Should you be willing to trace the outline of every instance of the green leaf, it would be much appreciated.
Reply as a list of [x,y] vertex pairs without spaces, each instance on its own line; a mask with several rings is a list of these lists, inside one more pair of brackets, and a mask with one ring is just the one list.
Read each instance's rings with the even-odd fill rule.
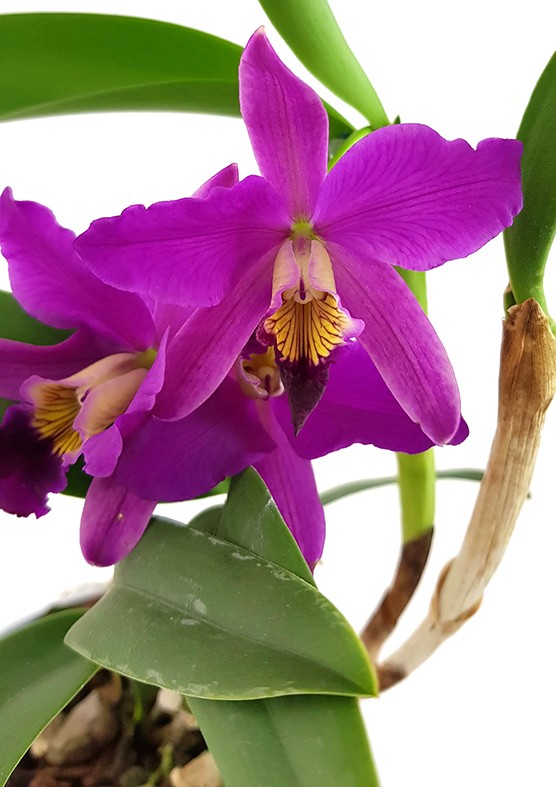
[[188,702],[216,759],[227,787],[298,787],[375,787],[379,784],[357,701],[353,698],[312,695],[305,695],[241,702],[220,702],[190,698]]
[[0,290],[0,337],[36,345],[50,345],[64,341],[72,334],[68,331],[64,331],[47,326],[28,315],[17,302],[11,293]]
[[[185,27],[141,18],[90,14],[38,13],[0,16],[0,120],[89,112],[137,110],[204,112],[239,116],[237,72],[242,48],[228,41]],[[331,138],[342,137],[351,132],[351,126],[336,112],[331,110]]]
[[[346,483],[330,489],[324,492],[319,496],[324,506],[350,495],[376,488],[396,484],[398,479],[397,476],[389,476],[372,479],[365,479]],[[459,469],[457,470],[436,471],[436,478],[439,480],[464,480],[481,481],[483,477],[483,471],[476,469]]]
[[52,614],[0,640],[0,726],[2,741],[0,748],[0,785],[4,785],[16,765],[42,730],[97,671],[97,666],[77,655],[64,645],[63,639],[68,629],[82,615],[81,611],[71,610]]
[[[265,517],[263,507],[276,509],[267,490],[260,497],[260,509],[250,499],[249,483],[261,484],[254,471],[247,472],[247,480],[236,482],[231,495],[231,514],[225,505],[220,515],[224,522],[222,528],[231,533],[236,523],[238,536],[233,542],[212,533],[219,510],[202,520],[209,532],[156,517],[134,551],[117,566],[114,581],[108,592],[70,631],[66,642],[86,657],[130,677],[173,689],[186,695],[214,699],[251,699],[288,694],[319,693],[346,695],[374,695],[377,684],[360,641],[345,619],[318,590],[288,567],[307,573],[300,566],[298,549],[288,533],[272,534],[271,529],[288,531],[280,516]],[[268,533],[251,541],[262,545],[258,552],[246,548],[246,520],[256,531],[262,523]],[[238,490],[245,492],[246,508],[238,506]]]
[[548,314],[543,287],[544,270],[556,229],[556,52],[542,74],[532,94],[517,135],[524,145],[522,169],[524,208],[504,234],[507,263],[514,298],[518,304],[532,296]]
[[359,111],[375,129],[388,125],[389,121],[378,97],[373,87],[347,43],[326,0],[258,0],[280,34],[300,60],[321,82],[339,97]]

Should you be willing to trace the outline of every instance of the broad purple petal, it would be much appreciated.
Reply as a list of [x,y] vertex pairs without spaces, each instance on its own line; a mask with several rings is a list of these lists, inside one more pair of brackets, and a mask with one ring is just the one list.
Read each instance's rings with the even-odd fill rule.
[[318,191],[327,173],[328,131],[328,118],[322,102],[316,93],[289,70],[277,56],[261,27],[250,39],[241,58],[239,73],[241,110],[261,173],[287,201],[291,215],[296,221],[309,219],[312,215]]
[[214,189],[219,187],[226,188],[230,188],[236,185],[239,180],[237,164],[233,163],[218,172],[197,189],[192,196],[198,198],[206,198]]
[[289,219],[283,201],[261,177],[251,176],[232,188],[214,188],[206,199],[188,198],[177,201],[156,203],[148,208],[140,205],[131,206],[118,217],[98,219],[76,241],[76,247],[96,274],[108,284],[165,301],[184,305],[207,306],[219,303],[241,276],[246,276],[259,259],[284,239],[289,231]]
[[60,492],[65,488],[67,481],[60,457],[52,454],[50,441],[41,439],[31,423],[32,409],[22,406],[11,406],[6,412],[0,430],[0,508],[7,512],[21,516],[28,516],[34,513],[37,518],[42,516],[50,510],[47,504],[48,494]]
[[123,558],[135,547],[146,528],[157,502],[141,498],[114,482],[113,477],[93,479],[86,496],[81,522],[80,537],[81,549],[86,560],[93,565],[102,566],[113,565]]
[[[423,451],[434,445],[433,441],[425,434],[418,424],[411,420],[386,385],[364,348],[358,342],[353,342],[337,351],[330,366],[329,382],[319,404],[309,418],[298,436],[294,437],[288,406],[283,396],[273,401],[273,408],[294,449],[300,456],[310,459],[322,456],[355,443],[368,444],[398,452],[415,453]],[[468,436],[468,429],[462,418],[459,428],[449,444],[459,444]]]
[[97,335],[92,335],[86,330],[79,330],[65,341],[53,346],[37,346],[0,338],[0,396],[10,399],[20,399],[20,387],[26,379],[34,375],[54,380],[63,379],[74,374],[105,356],[115,352],[114,344]]
[[60,328],[86,327],[111,339],[122,349],[145,349],[152,345],[154,335],[153,323],[145,303],[136,295],[119,291],[105,285],[88,270],[73,248],[74,234],[57,223],[51,211],[36,202],[14,201],[10,189],[5,189],[0,198],[0,245],[9,265],[10,280],[15,297],[28,313],[45,323]]
[[190,415],[182,420],[168,422],[152,417],[126,441],[115,475],[116,480],[136,492],[165,501],[175,501],[193,498],[208,491],[225,478],[248,467],[274,448],[274,443],[261,424],[254,401],[247,398],[233,379],[227,378],[213,395]]
[[334,244],[329,244],[339,294],[352,315],[364,320],[365,328],[359,337],[360,344],[366,349],[388,387],[412,420],[417,422],[434,443],[442,445],[450,441],[458,429],[461,418],[459,393],[453,370],[445,350],[428,319],[415,298],[399,274],[392,268],[369,258],[363,259]]
[[272,402],[259,404],[259,411],[264,413],[264,422],[267,430],[276,444],[275,450],[253,465],[264,480],[281,514],[297,542],[300,549],[310,567],[314,568],[322,553],[325,535],[325,521],[323,508],[319,498],[310,461],[302,458],[295,452],[289,440],[272,412]]
[[167,355],[166,383],[157,400],[155,411],[156,416],[163,419],[175,419],[184,417],[190,413],[212,394],[230,370],[267,310],[271,299],[272,265],[275,250],[260,261],[240,280],[221,303],[216,306],[198,309],[171,342]]
[[447,141],[427,126],[407,124],[390,126],[373,132],[350,149],[332,169],[321,191],[314,219],[317,230],[324,238],[350,247],[354,243],[366,249],[375,259],[410,269],[427,270],[452,259],[464,257],[477,250],[511,224],[522,205],[520,170],[521,143],[515,140],[486,139],[474,150],[463,140]]

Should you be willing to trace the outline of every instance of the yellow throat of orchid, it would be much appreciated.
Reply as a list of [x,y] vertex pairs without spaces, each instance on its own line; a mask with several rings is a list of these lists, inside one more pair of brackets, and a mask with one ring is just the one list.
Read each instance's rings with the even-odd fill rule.
[[150,349],[139,353],[120,353],[103,358],[74,375],[60,381],[51,381],[34,378],[29,385],[25,394],[34,406],[33,425],[42,437],[52,441],[52,452],[59,455],[75,455],[80,452],[84,441],[90,437],[103,431],[114,423],[117,417],[126,411],[156,357],[156,350]]
[[278,359],[294,366],[316,366],[327,358],[335,347],[343,344],[351,323],[350,318],[339,308],[336,294],[336,287],[330,258],[323,243],[316,238],[307,223],[295,224],[290,239],[281,246],[275,261],[273,276],[273,294],[274,300],[280,293],[282,304],[264,322],[265,333],[274,335]]

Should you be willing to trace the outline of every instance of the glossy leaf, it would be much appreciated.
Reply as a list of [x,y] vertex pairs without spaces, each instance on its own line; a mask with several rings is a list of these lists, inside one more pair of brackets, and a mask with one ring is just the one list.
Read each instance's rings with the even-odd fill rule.
[[[193,29],[152,20],[121,16],[86,14],[41,13],[0,15],[0,120],[89,112],[139,110],[200,112],[239,116],[237,72],[241,49],[238,45]],[[350,134],[351,127],[335,110],[329,109],[332,139]]]
[[329,89],[360,112],[369,122],[374,129],[388,125],[389,121],[374,89],[362,68],[347,43],[326,0],[259,0],[272,23],[303,64]]
[[[348,482],[321,493],[320,498],[324,506],[350,495],[376,488],[396,484],[398,479],[396,475],[371,479],[363,479],[358,481]],[[483,471],[476,469],[458,469],[456,470],[437,471],[435,475],[438,480],[464,480],[481,481],[483,476]]]
[[[345,695],[373,695],[377,686],[366,655],[355,633],[337,610],[309,583],[287,567],[299,567],[298,549],[278,515],[267,520],[265,527],[287,531],[288,537],[267,534],[262,540],[261,554],[246,548],[245,519],[257,530],[263,507],[275,508],[267,489],[260,499],[264,505],[224,513],[228,534],[237,523],[239,544],[212,534],[212,516],[208,519],[209,532],[156,517],[134,551],[117,566],[113,585],[105,596],[69,632],[67,642],[86,657],[133,678],[174,689],[186,695],[214,699],[253,699],[287,694],[322,693]],[[261,484],[253,470],[246,474]]]
[[227,787],[312,787],[376,787],[378,781],[357,702],[354,698],[313,695],[306,695],[241,702],[232,701],[220,702],[190,698],[188,702],[216,759]]
[[13,769],[42,730],[97,671],[97,666],[78,655],[65,645],[63,639],[68,629],[81,615],[80,611],[70,610],[49,615],[0,640],[0,726],[2,741],[0,747],[0,785],[4,785]]
[[556,56],[555,52],[540,78],[532,94],[517,135],[524,145],[522,168],[524,203],[523,211],[515,218],[513,225],[504,232],[507,261],[513,295],[518,304],[532,296],[547,313],[543,287],[544,270],[556,229]]
[[50,327],[34,319],[25,312],[11,293],[0,290],[0,338],[10,339],[36,345],[49,345],[58,343],[63,341],[71,335],[71,331],[65,331]]

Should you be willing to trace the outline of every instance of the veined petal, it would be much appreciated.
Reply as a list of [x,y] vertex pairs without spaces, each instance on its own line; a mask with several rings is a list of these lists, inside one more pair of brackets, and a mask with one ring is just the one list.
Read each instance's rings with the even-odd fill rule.
[[189,414],[212,394],[230,370],[268,308],[271,297],[271,264],[277,250],[273,251],[253,266],[249,275],[245,275],[218,306],[196,310],[168,347],[166,383],[158,398],[154,412],[157,417],[167,420],[182,418]]
[[184,419],[170,422],[151,417],[126,440],[115,475],[116,480],[136,492],[165,501],[186,500],[207,492],[225,478],[239,472],[255,462],[274,448],[274,443],[261,424],[254,401],[247,398],[233,379],[227,378],[207,401]]
[[365,327],[358,340],[369,354],[388,387],[412,420],[417,422],[434,443],[442,446],[453,438],[460,424],[461,416],[459,392],[453,371],[445,350],[423,310],[399,274],[392,268],[370,258],[362,259],[339,245],[329,244],[338,290],[351,313],[364,320]]
[[316,93],[292,73],[281,61],[272,48],[261,27],[250,39],[241,58],[239,73],[241,112],[249,133],[254,152],[262,174],[286,200],[292,217],[296,220],[308,220],[312,214],[319,189],[326,175],[328,143],[328,118],[322,102]]
[[[321,400],[296,438],[290,420],[289,409],[284,397],[278,398],[272,403],[275,414],[294,449],[301,456],[311,460],[356,443],[369,444],[388,450],[409,453],[421,452],[435,445],[418,424],[411,420],[386,385],[364,348],[357,342],[351,342],[337,352],[330,369],[329,380]],[[468,436],[468,430],[463,418],[450,444],[459,444]]]
[[353,146],[332,169],[321,190],[314,218],[315,227],[325,240],[337,242],[347,247],[356,244],[377,260],[415,270],[427,270],[451,259],[464,257],[475,251],[510,225],[522,206],[520,171],[521,143],[515,140],[489,139],[482,141],[474,151],[464,140],[447,141],[430,128],[421,125],[403,124],[390,126],[373,132]]
[[295,452],[289,440],[274,415],[273,408],[277,400],[273,399],[257,404],[266,429],[277,447],[253,465],[264,480],[281,514],[297,542],[309,566],[313,569],[322,554],[325,535],[325,521],[323,508],[319,498],[310,461],[302,458]]
[[168,302],[188,305],[207,306],[219,303],[240,278],[249,276],[251,270],[269,250],[279,245],[289,231],[289,217],[282,200],[266,181],[253,175],[232,188],[214,188],[205,199],[188,198],[172,202],[157,203],[147,208],[140,205],[131,206],[118,217],[98,219],[76,241],[76,247],[96,275],[109,284]]
[[117,562],[127,555],[137,543],[147,526],[156,503],[139,497],[117,483],[111,478],[93,478],[86,497],[81,522],[80,537],[81,549],[86,560],[93,565],[108,566]]
[[114,351],[114,346],[97,335],[93,335],[86,330],[79,330],[65,341],[53,346],[37,346],[0,338],[0,397],[11,399],[20,399],[20,387],[28,377],[36,375],[50,379],[62,379],[69,376]]
[[32,413],[29,407],[22,406],[11,406],[6,412],[0,430],[0,508],[7,512],[21,516],[28,516],[34,513],[37,518],[42,516],[48,512],[47,499],[48,494],[62,491],[67,483],[61,458],[52,453],[50,441],[41,439],[32,425]]
[[233,163],[222,169],[198,188],[192,196],[198,198],[206,198],[216,187],[230,188],[236,185],[239,180],[238,169],[237,164]]
[[51,211],[38,203],[13,200],[11,189],[5,189],[0,198],[0,245],[9,265],[10,280],[15,297],[28,313],[47,324],[61,328],[85,327],[110,339],[122,349],[142,349],[151,345],[154,337],[154,328],[151,316],[145,304],[137,295],[122,292],[104,284],[88,270],[73,248],[74,234],[57,223]]

